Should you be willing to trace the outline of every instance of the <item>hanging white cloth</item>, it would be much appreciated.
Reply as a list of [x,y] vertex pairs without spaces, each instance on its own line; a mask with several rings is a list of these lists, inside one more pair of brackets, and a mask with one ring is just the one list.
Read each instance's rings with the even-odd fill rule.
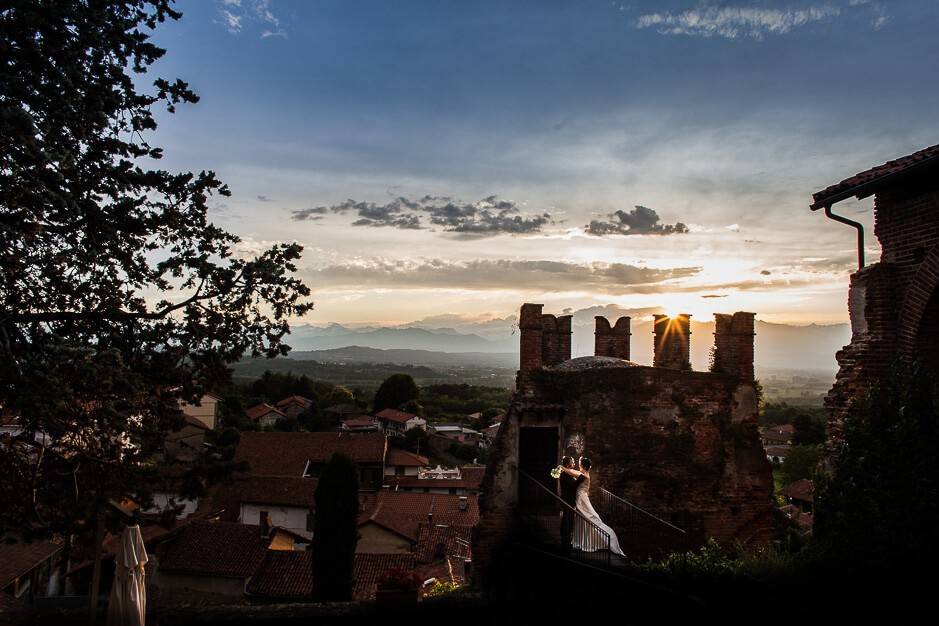
[[109,626],[144,626],[146,609],[145,567],[148,559],[142,536],[138,525],[126,526],[122,534],[115,559],[115,573],[109,602],[107,622]]

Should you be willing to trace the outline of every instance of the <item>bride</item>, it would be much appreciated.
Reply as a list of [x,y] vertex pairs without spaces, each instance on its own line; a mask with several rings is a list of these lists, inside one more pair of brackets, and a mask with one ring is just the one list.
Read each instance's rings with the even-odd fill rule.
[[[589,499],[590,469],[592,464],[589,458],[581,457],[579,461],[579,470],[561,466],[561,470],[577,478],[584,477],[586,480],[580,480],[576,493],[576,510],[587,520],[609,535],[609,548],[614,553],[625,557],[625,553],[621,549],[616,534],[612,528],[604,523],[593,507]],[[592,552],[606,548],[605,544],[596,533],[583,528],[584,524],[575,522],[572,544],[574,548],[587,552]]]

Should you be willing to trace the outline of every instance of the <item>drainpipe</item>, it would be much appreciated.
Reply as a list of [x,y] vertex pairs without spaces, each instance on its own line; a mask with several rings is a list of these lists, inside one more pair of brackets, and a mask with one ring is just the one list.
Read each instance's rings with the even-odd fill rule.
[[825,206],[825,215],[830,219],[853,227],[857,229],[858,249],[858,270],[863,269],[865,265],[864,252],[864,229],[862,224],[831,212],[831,205]]

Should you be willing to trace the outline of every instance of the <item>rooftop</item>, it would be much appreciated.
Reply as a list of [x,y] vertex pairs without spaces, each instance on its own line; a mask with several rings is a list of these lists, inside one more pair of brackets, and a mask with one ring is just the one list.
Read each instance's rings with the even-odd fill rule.
[[552,367],[551,369],[562,371],[586,371],[599,369],[622,368],[639,367],[639,364],[619,358],[603,356],[584,356],[564,361]]
[[897,177],[939,165],[939,144],[890,161],[854,175],[813,194],[813,203],[809,206],[813,211],[831,205],[854,195],[859,199],[872,195],[880,187]]
[[269,539],[262,537],[259,526],[228,522],[213,522],[199,521],[191,524],[182,529],[176,537],[166,545],[165,550],[159,561],[160,571],[211,576],[239,578],[251,576],[267,552]]
[[347,454],[356,462],[383,463],[387,441],[383,434],[347,434],[331,432],[243,432],[235,454],[235,461],[247,461],[250,466],[249,472],[253,474],[289,476],[302,476],[308,462],[325,463],[337,451]]

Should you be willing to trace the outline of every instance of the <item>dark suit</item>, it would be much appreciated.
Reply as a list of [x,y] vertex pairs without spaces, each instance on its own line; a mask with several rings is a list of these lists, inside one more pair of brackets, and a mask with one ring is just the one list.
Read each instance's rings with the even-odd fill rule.
[[[579,485],[586,477],[574,477],[562,471],[559,478],[561,499],[573,509],[576,505],[576,492]],[[560,533],[562,547],[566,549],[570,548],[572,544],[572,540],[574,520],[574,515],[570,508],[566,507],[562,507],[562,516]]]

